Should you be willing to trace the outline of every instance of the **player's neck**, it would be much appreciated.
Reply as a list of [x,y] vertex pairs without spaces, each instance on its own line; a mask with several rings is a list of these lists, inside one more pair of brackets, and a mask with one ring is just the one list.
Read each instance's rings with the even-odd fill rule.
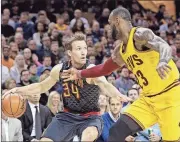
[[73,67],[77,69],[81,69],[84,65],[76,63],[73,61],[71,61],[72,67]]
[[123,36],[122,40],[125,45],[127,45],[130,33],[132,28],[133,28],[132,24],[128,24],[130,25],[126,27],[122,33],[123,33],[123,35],[122,38]]

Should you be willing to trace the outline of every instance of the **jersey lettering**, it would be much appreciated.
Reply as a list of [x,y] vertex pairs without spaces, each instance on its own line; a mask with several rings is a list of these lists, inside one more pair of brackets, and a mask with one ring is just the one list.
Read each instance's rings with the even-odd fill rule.
[[135,67],[135,65],[139,65],[138,66],[143,64],[143,61],[135,54],[131,55],[127,58],[127,63],[128,65],[131,69],[132,71]]
[[139,81],[139,79],[143,80],[143,82],[142,82],[144,86],[146,86],[149,84],[148,80],[144,77],[143,73],[139,70],[135,73],[137,74],[135,75],[138,81],[138,85],[139,84],[143,90],[143,86],[141,85],[140,85]]

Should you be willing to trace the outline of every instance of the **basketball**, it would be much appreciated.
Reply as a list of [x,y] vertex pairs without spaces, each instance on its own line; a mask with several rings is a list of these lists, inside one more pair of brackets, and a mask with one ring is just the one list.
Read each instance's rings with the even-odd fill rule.
[[3,95],[2,98],[2,110],[5,116],[6,115],[8,117],[12,117],[17,118],[21,116],[22,116],[26,109],[26,105],[25,100],[22,96],[16,93],[8,93],[10,94]]

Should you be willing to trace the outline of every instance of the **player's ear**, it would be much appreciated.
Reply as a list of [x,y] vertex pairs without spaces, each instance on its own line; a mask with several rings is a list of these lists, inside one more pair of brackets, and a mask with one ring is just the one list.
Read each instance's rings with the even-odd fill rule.
[[71,58],[71,50],[67,50],[68,57],[69,55]]

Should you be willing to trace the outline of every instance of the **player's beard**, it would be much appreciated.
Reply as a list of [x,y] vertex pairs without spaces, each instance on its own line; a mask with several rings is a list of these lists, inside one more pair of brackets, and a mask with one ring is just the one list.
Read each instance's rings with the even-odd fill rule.
[[117,38],[117,31],[115,25],[113,25],[112,30],[112,36],[113,40],[116,40]]

